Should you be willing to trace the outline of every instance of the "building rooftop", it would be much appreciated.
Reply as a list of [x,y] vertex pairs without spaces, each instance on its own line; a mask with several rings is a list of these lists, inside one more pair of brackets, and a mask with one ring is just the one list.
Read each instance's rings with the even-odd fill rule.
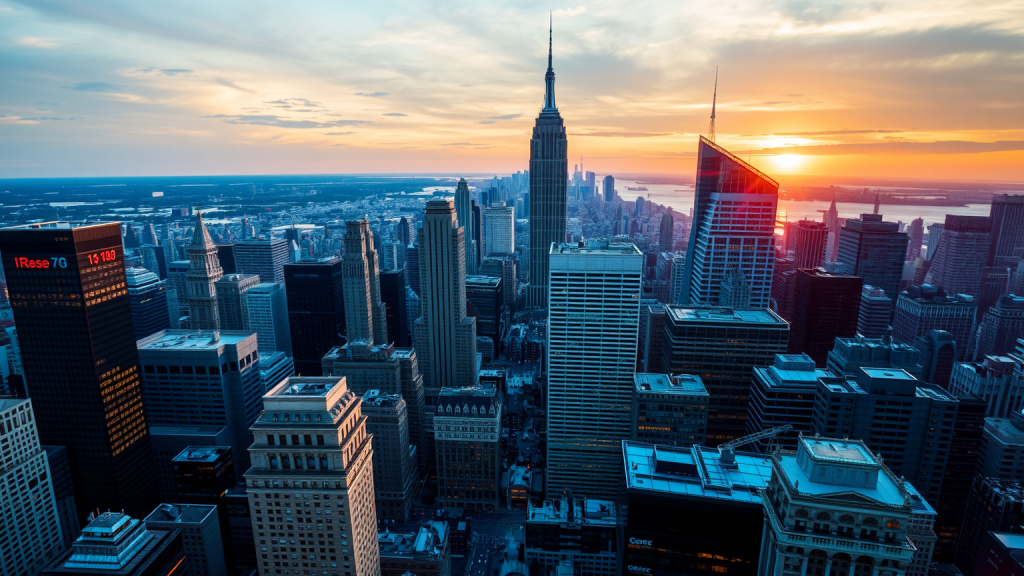
[[447,521],[439,520],[431,520],[420,525],[415,532],[392,532],[388,530],[378,533],[378,545],[381,558],[393,558],[425,556],[438,560],[444,555],[449,532],[449,525]]
[[121,225],[117,222],[78,222],[56,221],[50,221],[11,226],[1,229],[6,230],[43,230],[66,229],[73,229],[97,227],[108,226],[112,224]]
[[1011,418],[999,418],[991,417],[985,418],[984,430],[1002,443],[1010,445],[1024,446],[1024,430],[1017,427],[1021,425],[1021,417],[1019,412]]
[[767,456],[754,453],[738,452],[720,454],[717,449],[695,446],[687,448],[652,444],[623,440],[623,452],[627,486],[627,490],[648,492],[671,498],[703,498],[726,501],[752,506],[761,506],[760,490],[767,486],[772,474],[772,466]]
[[805,354],[776,354],[774,364],[769,367],[754,367],[755,377],[769,387],[796,386],[812,386],[820,379],[835,376],[828,370],[816,368],[814,361]]
[[528,502],[527,517],[527,523],[553,523],[564,524],[616,526],[616,505],[614,501],[593,499],[582,497],[574,497],[570,491],[557,498],[543,501],[540,506],[534,505],[532,501]]
[[862,441],[836,438],[808,437],[801,435],[795,452],[789,451],[779,451],[772,457],[779,471],[795,494],[818,497],[833,495],[847,499],[849,494],[855,494],[881,504],[903,508],[912,508],[911,493],[906,489],[904,481],[897,479],[867,447]]
[[481,275],[466,275],[466,283],[481,286],[498,287],[501,281],[501,277],[496,277]]
[[138,350],[178,350],[185,351],[208,350],[215,350],[224,345],[236,345],[251,337],[255,344],[256,334],[250,331],[232,330],[219,330],[209,331],[172,329],[164,330],[138,341]]
[[706,323],[713,324],[732,323],[739,324],[743,323],[774,324],[788,327],[788,323],[774,312],[768,309],[738,309],[722,307],[697,307],[667,306],[667,313],[674,320],[678,322]]
[[230,447],[226,446],[189,446],[172,459],[172,462],[197,462],[214,463],[222,456],[230,451]]
[[[162,523],[189,524],[199,524],[205,521],[209,517],[217,513],[216,506],[212,505],[186,504],[159,504],[145,520],[148,526],[149,522]],[[167,526],[159,526],[163,529]]]
[[708,392],[699,376],[687,374],[677,374],[671,375],[656,373],[639,373],[634,375],[634,385],[637,393],[684,395],[690,395],[709,396]]
[[363,407],[393,407],[398,405],[403,399],[400,394],[386,394],[376,389],[371,389],[366,392],[363,397],[362,402]]
[[153,425],[149,427],[150,435],[183,435],[206,436],[216,436],[222,433],[226,428],[225,426],[207,425],[179,425],[175,426]]
[[280,397],[293,397],[297,398],[306,397],[326,397],[334,387],[344,382],[344,377],[288,377],[267,393],[267,396]]
[[614,256],[623,255],[641,255],[640,250],[631,242],[619,242],[603,240],[589,240],[576,243],[563,243],[551,247],[550,254],[575,254],[608,255]]

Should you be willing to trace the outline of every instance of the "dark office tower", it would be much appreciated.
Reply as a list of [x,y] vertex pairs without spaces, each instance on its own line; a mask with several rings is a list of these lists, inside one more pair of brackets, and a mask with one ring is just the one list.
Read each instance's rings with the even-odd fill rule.
[[136,229],[133,225],[130,224],[126,226],[123,240],[125,249],[135,249],[141,246],[142,243]]
[[805,219],[797,222],[793,230],[793,242],[790,248],[795,251],[796,259],[796,268],[816,268],[822,265],[824,261],[828,230],[824,223]]
[[985,423],[986,403],[978,397],[961,395],[957,397],[959,403],[947,460],[942,486],[938,500],[934,507],[938,514],[933,528],[938,538],[936,543],[933,560],[937,562],[952,562],[961,530],[982,445],[983,431]]
[[223,276],[217,253],[217,249],[202,219],[201,213],[198,209],[192,240],[187,249],[188,258],[190,263],[189,271],[186,277],[187,297],[189,308],[189,325],[191,329],[206,330],[216,330],[220,327],[217,307],[215,282]]
[[951,215],[946,215],[945,227],[925,281],[930,284],[943,287],[951,294],[966,294],[979,297],[983,270],[986,265],[985,255],[989,245],[989,235],[991,228],[991,221],[990,217]]
[[190,446],[172,459],[172,464],[177,497],[175,503],[211,505],[216,506],[219,522],[220,536],[225,555],[226,565],[233,567],[237,564],[233,547],[226,498],[227,492],[237,485],[231,448],[227,446]]
[[404,216],[402,216],[399,222],[396,233],[397,240],[401,243],[407,246],[415,242],[415,224]]
[[484,253],[483,234],[483,211],[482,207],[474,199],[471,203],[471,210],[474,229],[473,230],[473,240],[475,244],[475,261],[474,274],[478,271],[480,262],[482,261]]
[[416,242],[407,247],[406,266],[407,273],[406,280],[411,290],[419,296],[421,293],[419,269],[420,265],[419,246]]
[[235,253],[235,244],[217,244],[217,255],[221,265],[222,272],[225,274],[233,274],[237,272]]
[[770,308],[788,321],[792,317],[791,312],[795,286],[795,257],[789,256],[782,258],[776,258],[772,283]]
[[720,279],[728,267],[739,267],[751,288],[750,307],[768,309],[771,296],[771,286],[775,257],[775,223],[779,184],[708,139],[701,137],[699,145],[693,216],[680,301],[683,305],[706,306],[718,302]]
[[993,478],[983,478],[979,476],[975,480],[971,491],[955,557],[955,563],[965,576],[973,576],[976,558],[985,551],[985,542],[989,531],[1008,531],[1024,524],[1024,481],[1004,480]]
[[664,212],[662,216],[659,228],[659,247],[661,252],[671,252],[674,245],[673,237],[674,223],[673,215],[670,209]]
[[855,276],[828,272],[821,268],[797,270],[788,351],[792,354],[805,353],[813,359],[817,366],[824,367],[837,337],[856,337],[862,286],[862,278]]
[[420,261],[421,315],[414,324],[415,344],[428,401],[427,406],[433,408],[432,400],[443,387],[471,386],[476,380],[476,320],[466,315],[465,230],[459,224],[452,200],[434,200],[427,203],[422,227],[419,231]]
[[604,199],[606,203],[613,202],[616,198],[615,181],[613,175],[608,175],[603,180],[602,186],[604,193]]
[[406,270],[402,269],[383,271],[379,274],[380,284],[380,295],[386,310],[387,336],[390,341],[399,347],[411,347],[410,323],[408,317],[408,306],[406,294]]
[[79,224],[52,222],[0,229],[0,247],[21,350],[24,373],[34,407],[41,443],[66,446],[70,455],[80,518],[94,509],[123,509],[142,516],[155,506],[154,470],[148,428],[143,410],[139,363],[127,287],[119,223]]
[[924,227],[922,218],[917,218],[912,221],[908,231],[908,245],[906,261],[913,261],[919,257],[923,240]]
[[916,338],[912,344],[920,351],[920,359],[922,367],[921,380],[948,387],[953,369],[959,355],[958,346],[953,334],[943,330],[931,330],[925,334]]
[[567,140],[565,127],[555,102],[555,76],[552,65],[551,37],[549,29],[549,51],[548,66],[545,78],[546,87],[544,105],[536,121],[530,146],[530,197],[529,214],[530,246],[529,250],[530,280],[528,303],[529,307],[546,308],[549,271],[549,253],[552,243],[557,245],[566,242],[567,212]]
[[252,274],[227,274],[215,283],[220,328],[226,330],[246,330],[250,329],[246,292],[260,284],[259,276]]
[[494,277],[502,279],[502,305],[507,307],[514,313],[516,305],[516,276],[517,263],[514,255],[493,255],[487,257],[482,261],[481,270],[481,275]]
[[289,247],[287,241],[282,238],[270,239],[263,237],[247,240],[235,244],[235,252],[236,272],[259,275],[262,282],[285,282],[283,268],[289,261]]
[[[1010,283],[1012,276],[1010,268],[1005,266],[991,266],[982,269],[980,285],[980,292],[976,299],[978,302],[978,308],[977,313],[979,322],[984,314],[1004,295],[1010,292]],[[1020,262],[1024,263],[1024,259]]]
[[141,238],[141,243],[144,245],[155,245],[160,244],[153,224],[149,223],[143,227]]
[[815,367],[814,361],[805,354],[777,354],[773,365],[755,367],[746,424],[746,434],[753,434],[786,424],[793,426],[791,431],[753,443],[758,452],[769,453],[770,444],[776,443],[783,449],[796,449],[799,434],[811,435],[813,431],[813,412],[818,380],[837,377],[830,371]]
[[892,308],[892,299],[885,294],[884,290],[870,285],[864,285],[862,291],[857,326],[857,333],[866,338],[881,338],[887,335],[889,331],[890,312]]
[[159,280],[156,274],[143,268],[126,268],[126,276],[128,293],[135,330],[135,340],[141,339],[159,331],[170,328],[170,322],[165,285],[164,281]]
[[973,297],[964,295],[948,296],[945,290],[927,284],[912,286],[899,295],[893,320],[893,338],[904,343],[914,344],[916,339],[932,330],[945,330],[955,337],[958,354],[957,360],[961,359],[969,348],[974,332],[976,309],[977,305]]
[[669,306],[663,335],[661,372],[669,374],[685,373],[700,376],[710,396],[707,435],[707,443],[712,446],[743,436],[745,432],[748,402],[754,367],[772,365],[776,354],[785,354],[789,337],[789,325],[772,311],[765,309],[696,308]]
[[731,308],[750,308],[751,302],[752,290],[740,267],[734,266],[725,270],[721,282],[717,304],[719,306]]
[[855,380],[833,379],[818,382],[813,416],[814,432],[823,436],[864,440],[874,453],[880,453],[894,473],[903,476],[916,487],[928,502],[938,502],[949,449],[941,445],[951,441],[959,401],[939,386],[919,381],[905,371],[886,368],[861,368]]
[[378,520],[402,523],[407,521],[419,488],[416,483],[417,453],[410,445],[409,424],[407,404],[400,394],[388,394],[372,388],[363,395],[361,409],[366,421],[367,432],[372,434],[374,490]]
[[899,225],[894,222],[882,222],[882,215],[870,214],[861,214],[861,219],[848,219],[841,230],[839,238],[838,261],[846,266],[846,272],[862,277],[864,283],[881,288],[887,294],[894,295],[899,293],[908,241],[907,234],[898,231]]
[[503,325],[504,307],[502,303],[502,296],[503,290],[501,278],[477,275],[466,277],[467,310],[472,307],[474,314],[466,313],[477,318],[477,336],[484,336],[492,339],[496,346],[504,334]]
[[991,228],[991,240],[988,253],[988,265],[1006,265],[1014,259],[1014,249],[1024,247],[1024,195],[1011,195],[1003,194],[994,196],[990,210]]
[[305,376],[318,376],[322,374],[322,358],[331,349],[344,343],[346,331],[342,262],[339,258],[315,262],[301,262],[284,265],[284,271],[289,325],[295,364],[295,374]]
[[989,355],[1004,355],[1015,350],[1017,339],[1024,336],[1024,297],[1019,297],[1012,294],[1006,294],[986,312],[981,322],[978,343],[977,358],[983,358]]
[[65,549],[69,547],[82,530],[75,503],[74,488],[70,460],[66,448],[62,446],[44,446],[40,447],[46,452],[60,527]]
[[476,269],[476,262],[475,258],[477,253],[475,244],[474,225],[474,221],[469,188],[464,178],[461,178],[457,185],[455,193],[455,204],[458,221],[458,225],[464,228],[465,234],[465,256],[467,273],[473,274]]
[[363,340],[369,347],[375,343],[386,344],[388,339],[385,306],[380,297],[377,252],[373,246],[373,235],[370,231],[368,220],[347,220],[344,240],[345,252],[342,260],[345,313],[347,331],[346,336],[350,341]]

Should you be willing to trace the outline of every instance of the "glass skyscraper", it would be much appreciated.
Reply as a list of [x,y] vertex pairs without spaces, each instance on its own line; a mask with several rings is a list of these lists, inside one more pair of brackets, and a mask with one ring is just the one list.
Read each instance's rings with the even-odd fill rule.
[[151,511],[156,497],[153,460],[141,392],[139,361],[127,286],[120,223],[81,224],[50,222],[0,229],[0,247],[21,348],[25,377],[35,411],[41,442],[68,447],[80,516],[92,510],[123,510],[141,517]]
[[768,308],[770,297],[775,255],[775,223],[778,194],[778,183],[706,138],[700,137],[693,218],[679,302],[684,305],[719,305],[720,287],[727,270],[737,268],[750,290],[749,307]]

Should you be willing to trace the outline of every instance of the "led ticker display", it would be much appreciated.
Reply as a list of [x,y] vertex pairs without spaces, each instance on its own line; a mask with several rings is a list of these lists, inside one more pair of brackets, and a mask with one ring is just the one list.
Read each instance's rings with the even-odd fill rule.
[[115,249],[108,249],[87,254],[88,261],[90,265],[97,265],[103,263],[116,261],[117,257],[117,253]]

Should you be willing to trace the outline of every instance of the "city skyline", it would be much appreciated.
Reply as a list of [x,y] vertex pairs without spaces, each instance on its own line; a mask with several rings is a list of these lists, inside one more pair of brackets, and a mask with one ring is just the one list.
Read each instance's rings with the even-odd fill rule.
[[[7,85],[0,95],[0,177],[184,174],[410,172],[431,171],[513,172],[526,167],[522,136],[542,103],[543,19],[549,6],[454,6],[443,14],[417,6],[340,8],[313,4],[289,11],[236,9],[160,11],[131,6],[87,7],[50,3],[0,4],[0,46]],[[583,156],[606,171],[687,176],[693,173],[697,136],[706,132],[716,65],[719,69],[717,141],[740,154],[746,150],[754,166],[772,175],[847,175],[966,180],[1024,180],[1024,135],[1019,119],[1019,42],[1024,20],[1011,4],[948,4],[762,4],[741,12],[671,4],[553,6],[554,42],[559,58],[561,104],[569,127],[570,157]]]

